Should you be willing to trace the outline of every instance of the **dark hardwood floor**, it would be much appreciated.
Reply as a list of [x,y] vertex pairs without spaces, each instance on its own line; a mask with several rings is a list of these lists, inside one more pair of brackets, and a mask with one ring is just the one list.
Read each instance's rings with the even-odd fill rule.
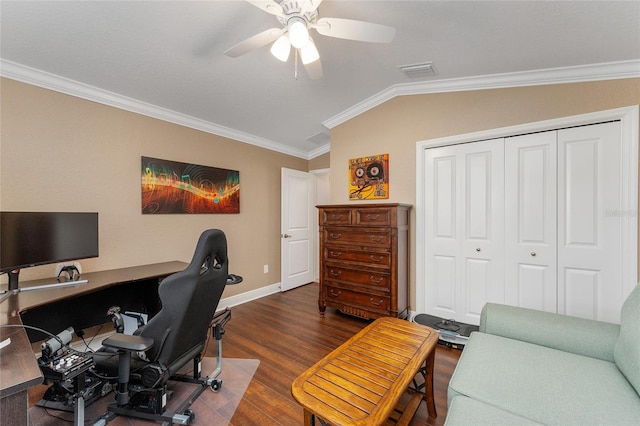
[[[312,283],[287,292],[272,295],[231,308],[232,316],[225,328],[225,334],[222,342],[224,358],[260,359],[260,364],[231,421],[231,426],[303,425],[303,410],[291,396],[291,384],[295,378],[371,322],[342,314],[329,308],[323,318],[319,314],[317,305],[318,293],[318,283]],[[416,426],[428,425],[437,426],[443,425],[447,410],[446,397],[447,386],[460,355],[458,350],[437,346],[434,383],[437,418],[428,417],[426,406],[423,402],[410,425]],[[44,387],[40,386],[30,391],[30,401],[33,405],[41,397]],[[210,341],[205,356],[216,357],[215,341]]]

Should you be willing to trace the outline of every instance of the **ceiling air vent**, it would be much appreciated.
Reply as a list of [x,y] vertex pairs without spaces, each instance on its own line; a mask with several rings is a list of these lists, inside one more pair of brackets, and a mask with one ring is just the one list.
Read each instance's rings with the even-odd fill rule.
[[422,63],[409,65],[399,66],[398,68],[404,73],[407,78],[423,78],[433,76],[437,74],[435,69],[432,64],[432,62]]
[[306,140],[317,145],[322,145],[330,142],[330,135],[324,132],[320,132],[312,136],[307,139]]

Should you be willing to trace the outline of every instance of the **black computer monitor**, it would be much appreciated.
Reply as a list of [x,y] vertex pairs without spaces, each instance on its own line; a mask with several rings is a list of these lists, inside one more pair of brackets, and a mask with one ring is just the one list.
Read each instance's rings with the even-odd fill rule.
[[24,268],[88,258],[97,257],[99,252],[98,231],[98,213],[74,212],[0,212],[0,272],[10,273],[9,286],[10,291],[18,288],[17,279],[19,270]]

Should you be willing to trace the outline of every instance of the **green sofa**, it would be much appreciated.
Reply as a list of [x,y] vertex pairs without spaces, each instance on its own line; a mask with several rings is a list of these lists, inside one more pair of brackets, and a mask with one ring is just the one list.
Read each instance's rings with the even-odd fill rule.
[[448,410],[445,426],[468,425],[640,425],[640,286],[636,286],[623,305],[620,325],[572,317],[498,304],[486,304],[481,315],[480,331],[472,334],[464,349],[450,382],[448,390]]

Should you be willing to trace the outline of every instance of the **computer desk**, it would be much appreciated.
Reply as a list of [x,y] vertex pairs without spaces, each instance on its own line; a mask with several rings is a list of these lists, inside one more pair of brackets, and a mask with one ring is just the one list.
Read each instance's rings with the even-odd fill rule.
[[[168,262],[82,274],[82,279],[87,279],[87,283],[72,287],[52,288],[34,291],[20,292],[10,296],[0,304],[0,326],[9,324],[35,326],[56,334],[70,326],[78,330],[108,322],[107,309],[115,304],[126,310],[133,310],[154,315],[160,308],[157,292],[158,283],[167,276],[185,269],[189,263],[176,261]],[[28,396],[28,388],[43,383],[43,377],[32,349],[31,342],[48,339],[47,335],[20,328],[0,328],[0,342],[10,337],[11,343],[0,350],[0,411],[4,418],[11,418],[18,424],[27,424]],[[20,282],[20,288],[24,288],[51,283],[55,278]]]

